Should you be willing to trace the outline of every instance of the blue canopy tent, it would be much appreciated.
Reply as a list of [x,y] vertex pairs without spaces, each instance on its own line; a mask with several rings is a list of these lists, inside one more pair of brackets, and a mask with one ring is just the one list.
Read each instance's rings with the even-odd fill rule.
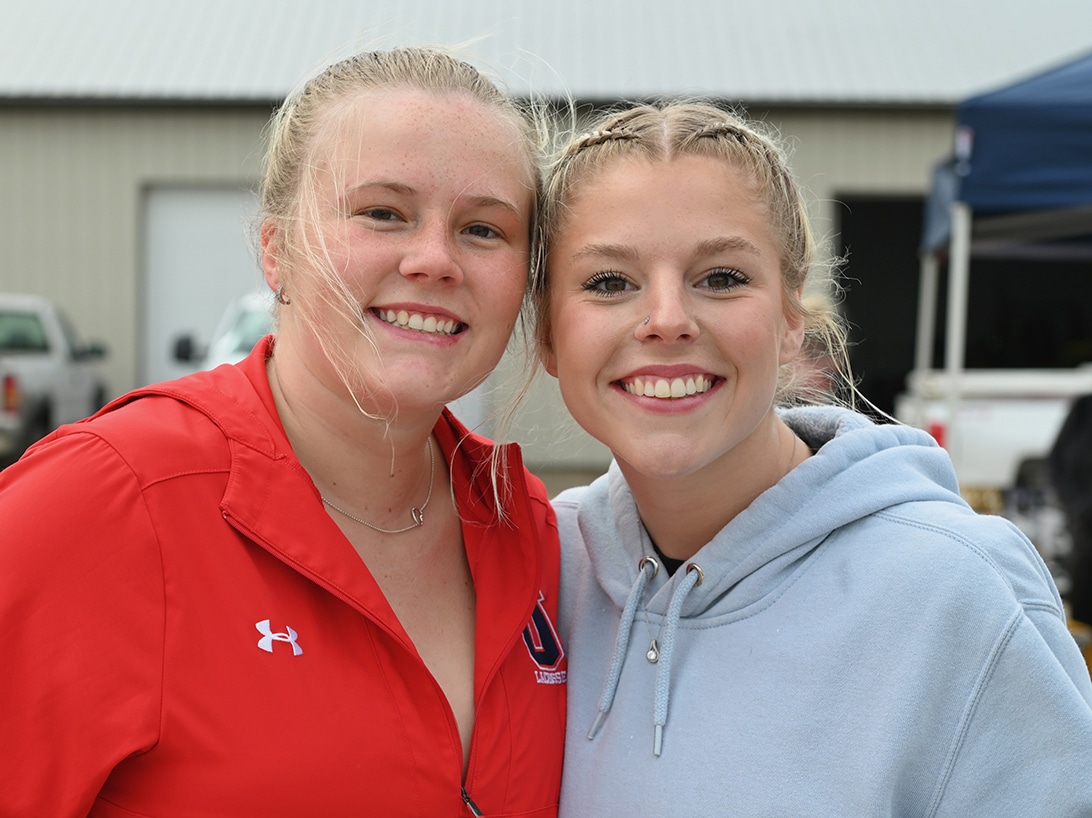
[[964,364],[968,284],[971,257],[1092,259],[1092,57],[1091,53],[1001,89],[969,98],[957,107],[954,155],[935,166],[933,186],[925,207],[915,372],[920,374],[931,368],[933,335],[935,330],[938,265],[946,256],[949,270],[945,349],[945,368],[954,381]]

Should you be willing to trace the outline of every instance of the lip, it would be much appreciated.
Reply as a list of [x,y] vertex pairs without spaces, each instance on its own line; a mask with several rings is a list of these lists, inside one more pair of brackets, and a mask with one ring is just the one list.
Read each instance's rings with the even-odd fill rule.
[[467,331],[468,325],[451,312],[440,308],[417,304],[400,303],[369,307],[367,312],[381,323],[394,331],[430,338],[442,339],[451,338]]

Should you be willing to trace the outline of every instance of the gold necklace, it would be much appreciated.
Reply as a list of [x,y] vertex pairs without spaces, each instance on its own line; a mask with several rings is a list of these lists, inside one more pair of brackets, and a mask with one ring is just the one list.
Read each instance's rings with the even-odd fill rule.
[[325,505],[354,521],[380,533],[389,534],[397,534],[406,532],[423,525],[424,521],[424,512],[430,501],[434,483],[435,465],[434,451],[430,436],[427,440],[427,449],[429,454],[430,466],[429,484],[425,500],[420,507],[412,506],[410,511],[413,522],[408,526],[398,529],[385,529],[375,525],[337,506],[320,493],[320,497]]

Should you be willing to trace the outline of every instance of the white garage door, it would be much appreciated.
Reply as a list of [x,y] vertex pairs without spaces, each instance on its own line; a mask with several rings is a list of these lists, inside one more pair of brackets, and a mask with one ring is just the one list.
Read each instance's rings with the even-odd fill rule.
[[207,344],[227,304],[235,297],[263,284],[257,257],[254,220],[258,201],[253,191],[221,188],[180,188],[158,187],[149,189],[145,197],[144,232],[145,275],[142,297],[142,319],[141,376],[146,383],[177,377],[192,371],[195,366],[177,362],[173,356],[174,343],[179,336],[190,333],[200,344]]

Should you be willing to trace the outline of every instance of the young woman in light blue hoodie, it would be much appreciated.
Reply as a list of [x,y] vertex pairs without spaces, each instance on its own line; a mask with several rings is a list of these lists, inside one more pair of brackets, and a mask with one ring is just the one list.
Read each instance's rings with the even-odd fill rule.
[[899,425],[878,425],[849,409],[804,405],[791,383],[815,383],[804,372],[820,353],[844,361],[844,337],[830,309],[816,308],[804,291],[817,256],[798,186],[780,147],[755,126],[710,103],[677,102],[635,106],[608,115],[563,150],[550,173],[543,210],[538,294],[542,357],[576,420],[615,455],[607,476],[555,498],[563,549],[561,630],[569,656],[569,703],[561,816],[1051,816],[1092,816],[1092,686],[1049,573],[1030,542],[1006,520],[976,515],[961,498],[949,457],[925,432]]

